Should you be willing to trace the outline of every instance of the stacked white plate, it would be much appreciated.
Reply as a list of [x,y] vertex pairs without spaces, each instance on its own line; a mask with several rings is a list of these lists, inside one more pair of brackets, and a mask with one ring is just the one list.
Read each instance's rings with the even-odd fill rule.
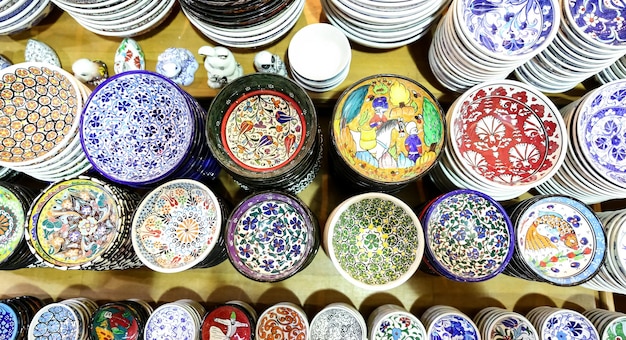
[[305,89],[317,92],[323,92],[335,88],[345,80],[349,72],[351,59],[351,49],[349,41],[342,31],[335,26],[325,23],[314,23],[306,26],[299,30],[291,39],[288,49],[288,61],[293,79]]
[[552,178],[536,188],[541,194],[561,194],[575,197],[588,204],[598,203],[613,199],[623,199],[626,195],[626,80],[618,80],[606,84],[589,92],[578,100],[562,108],[561,111],[567,127],[570,144],[563,165]]
[[[253,48],[271,44],[285,35],[297,22],[304,8],[305,0],[293,0],[231,1],[213,2],[209,4],[202,4],[205,2],[186,0],[179,2],[183,12],[190,22],[194,26],[204,35],[218,44],[225,46],[239,48]],[[238,6],[242,9],[237,10]]]
[[582,1],[571,1],[563,2],[560,28],[552,44],[541,53],[516,70],[515,75],[521,81],[532,84],[544,92],[553,93],[559,93],[572,89],[581,82],[595,75],[612,64],[626,53],[626,27],[623,23],[623,19],[626,14],[626,7],[617,2],[597,0]]
[[417,40],[426,34],[434,23],[441,17],[442,13],[448,6],[450,0],[385,0],[381,1],[367,0],[321,0],[323,11],[330,23],[343,30],[346,35],[351,41],[364,46],[382,49],[389,49],[407,45]]
[[596,73],[595,79],[602,84],[606,84],[606,83],[620,79],[626,79],[626,55],[624,55],[608,67],[604,69],[597,74]]
[[453,0],[450,9],[439,23],[430,46],[428,55],[430,67],[437,80],[450,91],[462,92],[475,85],[484,81],[504,79],[518,67],[546,48],[555,37],[561,16],[559,0],[529,0],[525,1],[505,0],[499,2],[464,0]]
[[119,37],[131,37],[146,33],[162,23],[168,15],[177,0],[163,0],[159,1],[143,0],[50,0],[60,8],[67,12],[71,16],[83,27],[88,30],[99,35]]
[[28,29],[36,25],[50,13],[53,7],[52,3],[48,0],[39,1],[31,0],[5,0],[0,2],[0,35],[8,35],[17,33]]

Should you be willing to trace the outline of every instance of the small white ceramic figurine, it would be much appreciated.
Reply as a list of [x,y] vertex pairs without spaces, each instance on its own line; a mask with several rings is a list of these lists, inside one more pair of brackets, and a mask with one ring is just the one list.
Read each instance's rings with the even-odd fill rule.
[[221,88],[235,79],[243,75],[243,67],[236,61],[234,56],[231,51],[224,47],[220,46],[213,47],[209,46],[201,46],[198,51],[199,54],[205,56],[204,62],[204,66],[207,72],[209,88]]
[[254,65],[257,71],[263,73],[271,73],[280,75],[287,76],[287,70],[285,64],[279,56],[268,51],[261,51],[255,55],[254,61]]
[[75,61],[72,66],[72,70],[76,78],[80,81],[87,84],[96,86],[98,85],[108,78],[108,70],[107,65],[103,62],[99,60],[91,60],[84,58],[82,58]]
[[199,66],[192,52],[183,48],[168,48],[158,56],[156,67],[156,72],[169,78],[176,83],[180,85],[187,86],[193,82],[195,74]]

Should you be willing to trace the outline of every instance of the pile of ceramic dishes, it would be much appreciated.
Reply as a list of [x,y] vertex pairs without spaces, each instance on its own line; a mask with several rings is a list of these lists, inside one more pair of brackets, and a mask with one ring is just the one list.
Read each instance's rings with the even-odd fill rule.
[[255,339],[310,339],[310,327],[308,318],[305,312],[300,306],[287,302],[280,302],[266,309],[259,317],[256,330]]
[[514,199],[554,176],[563,163],[568,147],[567,129],[559,111],[550,99],[532,86],[517,81],[505,80],[497,80],[476,85],[457,98],[447,112],[447,144],[440,162],[430,173],[432,179],[439,188],[446,191],[457,188],[466,188],[480,191],[499,201]]
[[422,315],[421,319],[426,329],[426,337],[429,339],[450,339],[455,337],[462,333],[466,339],[474,339],[481,340],[480,333],[475,323],[466,315],[454,307],[442,305],[435,305],[428,308]]
[[206,127],[206,136],[210,150],[221,166],[243,189],[252,191],[275,190],[297,193],[303,190],[314,180],[321,166],[322,152],[322,135],[319,128],[315,107],[305,90],[292,80],[276,74],[254,73],[236,79],[221,89],[209,106]]
[[604,84],[621,79],[626,79],[626,55],[624,55],[608,67],[604,69],[595,75],[595,79],[602,84]]
[[480,332],[482,339],[492,339],[505,338],[511,336],[516,339],[540,340],[540,338],[536,330],[530,321],[524,316],[518,313],[499,307],[488,307],[482,309],[475,315],[473,319]]
[[24,268],[39,265],[37,258],[30,251],[26,243],[24,235],[24,225],[26,220],[26,216],[30,206],[37,194],[31,189],[15,184],[7,182],[0,182],[0,269],[5,270]]
[[202,319],[206,312],[205,308],[197,302],[189,299],[182,299],[176,301],[163,304],[154,310],[150,316],[144,329],[143,335],[143,339],[148,340],[159,340],[171,338],[180,339],[199,339]]
[[[426,329],[420,320],[414,315],[409,312],[403,307],[393,304],[386,304],[378,307],[371,313],[368,319],[368,325],[369,333],[366,339],[426,339]],[[359,339],[355,337],[351,339]]]
[[228,339],[229,336],[233,339],[254,339],[258,316],[255,310],[248,304],[242,301],[230,301],[219,305],[207,312],[203,319],[201,327],[201,337],[203,340],[216,339]]
[[123,187],[112,185],[93,178],[83,176],[54,183],[44,189],[32,203],[27,216],[25,237],[30,250],[45,266],[61,269],[104,270],[126,269],[140,267],[141,263],[132,248],[131,231],[132,214],[136,209],[139,199],[136,193]]
[[36,25],[48,15],[52,11],[53,7],[52,2],[49,0],[38,1],[32,0],[8,0],[0,2],[0,35],[6,35],[15,34],[31,28]]
[[559,286],[572,286],[581,285],[595,276],[599,271],[605,258],[607,246],[607,240],[601,221],[590,207],[571,197],[552,195],[538,195],[520,202],[510,207],[509,215],[515,229],[515,248],[514,255],[503,273],[531,281],[546,282]]
[[37,311],[28,327],[28,339],[78,339],[83,340],[89,338],[89,320],[98,307],[95,302],[87,298],[71,298],[45,305]]
[[367,326],[363,317],[359,311],[354,307],[346,303],[336,302],[326,306],[314,316],[310,324],[310,340],[342,340],[346,339],[355,340],[374,339],[367,336]]
[[228,257],[235,269],[248,278],[262,282],[277,282],[288,278],[305,269],[314,259],[320,244],[320,231],[318,221],[308,206],[296,196],[276,191],[262,191],[248,196],[235,207],[229,217],[225,227],[225,235]]
[[305,89],[316,92],[324,92],[332,89],[340,85],[349,74],[351,58],[352,53],[349,41],[341,30],[329,24],[323,23],[316,23],[308,25],[297,31],[290,41],[287,55],[291,72],[292,78]]
[[626,14],[625,6],[599,0],[588,1],[571,1],[563,3],[560,28],[552,44],[546,49],[523,65],[516,69],[515,74],[518,79],[534,85],[543,92],[558,93],[566,91],[575,87],[582,81],[598,73],[612,64],[626,53],[626,27],[621,20]]
[[481,82],[505,78],[517,68],[548,47],[557,34],[561,13],[559,0],[528,0],[524,1],[508,0],[495,2],[491,1],[486,2],[471,0],[453,0],[448,11],[438,25],[429,49],[429,62],[431,70],[438,81],[449,90],[462,92]]
[[305,5],[305,0],[265,0],[261,1],[245,0],[211,1],[180,0],[181,9],[192,25],[208,38],[221,45],[239,48],[253,48],[271,44],[285,35],[296,23],[300,17]]
[[581,314],[591,321],[600,335],[600,339],[618,339],[624,336],[626,327],[626,314],[621,312],[605,310],[605,309],[596,308],[585,311]]
[[137,208],[133,217],[131,234],[134,250],[144,265],[156,271],[167,273],[174,273],[193,268],[207,268],[220,263],[226,259],[225,243],[222,234],[222,229],[229,213],[224,202],[215,195],[212,190],[200,182],[189,179],[176,179],[163,184],[146,194]]
[[112,334],[123,339],[139,339],[152,312],[153,308],[143,300],[127,300],[110,302],[100,305],[92,315],[88,326],[89,332],[89,339],[100,339]]
[[324,248],[338,272],[349,282],[359,288],[376,291],[382,291],[400,286],[414,275],[422,261],[425,244],[424,235],[420,221],[411,208],[401,200],[389,194],[372,192],[353,196],[340,203],[329,215],[324,229],[323,242]]
[[433,1],[391,0],[380,1],[366,0],[322,0],[321,2],[324,13],[331,24],[341,29],[351,41],[364,46],[381,49],[391,49],[410,44],[425,35],[430,29],[433,23],[438,21],[442,13],[448,6],[450,0],[437,0]]
[[206,143],[204,127],[206,112],[194,98],[169,79],[157,73],[149,71],[136,70],[123,72],[107,79],[94,90],[85,105],[81,119],[80,139],[85,153],[89,161],[100,174],[114,182],[133,187],[148,187],[155,186],[170,179],[183,178],[214,180],[219,172],[219,165],[212,155]]
[[594,290],[612,292],[620,294],[626,293],[626,237],[626,209],[622,210],[600,212],[596,213],[602,223],[607,240],[607,247],[605,259],[598,273],[588,281],[582,284],[583,286]]
[[438,160],[444,146],[445,136],[444,112],[436,98],[424,87],[416,81],[397,75],[374,75],[358,81],[343,92],[334,108],[330,130],[331,148],[330,156],[335,177],[343,180],[342,185],[349,184],[358,191],[372,191],[395,192],[414,182],[429,171]]
[[443,194],[427,203],[419,216],[423,227],[426,241],[424,261],[432,271],[449,279],[462,282],[474,282],[483,281],[493,278],[505,269],[514,252],[514,230],[507,213],[499,203],[490,197],[478,191],[464,189],[460,189]]
[[116,37],[128,37],[135,36],[149,32],[163,22],[169,14],[177,0],[173,0],[151,1],[147,0],[138,1],[132,0],[99,0],[93,1],[71,0],[50,0],[56,5],[67,13],[72,17],[84,28],[98,35]]
[[78,176],[90,170],[91,166],[80,146],[79,130],[81,113],[84,103],[91,91],[71,74],[59,67],[36,62],[25,62],[16,64],[0,70],[3,87],[0,93],[3,103],[0,113],[0,134],[2,141],[0,148],[0,166],[19,171],[39,180],[52,182],[68,177]]
[[37,312],[43,307],[44,303],[38,298],[31,296],[22,296],[18,297],[0,300],[0,320],[3,320],[0,324],[0,332],[4,339],[27,339],[29,326]]
[[623,198],[626,194],[626,94],[626,80],[620,79],[604,85],[589,92],[579,99],[562,108],[561,112],[567,127],[569,139],[569,147],[563,165],[551,179],[536,188],[538,192],[545,194],[560,194],[573,196],[588,204],[597,203],[613,199]]
[[526,318],[531,322],[537,331],[540,339],[601,339],[596,328],[590,320],[582,314],[573,310],[563,308],[544,306],[540,306],[533,309],[526,314]]

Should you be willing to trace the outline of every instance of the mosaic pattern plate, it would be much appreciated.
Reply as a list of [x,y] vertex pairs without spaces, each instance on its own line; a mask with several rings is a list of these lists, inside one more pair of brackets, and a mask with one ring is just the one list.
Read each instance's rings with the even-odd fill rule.
[[397,198],[387,194],[372,193],[354,196],[340,204],[331,215],[327,223],[325,239],[327,250],[334,265],[345,278],[354,284],[365,288],[378,290],[389,289],[401,284],[410,278],[417,269],[421,261],[424,250],[424,235],[420,222],[408,206]]
[[421,85],[410,79],[395,75],[379,75],[366,78],[354,84],[341,95],[334,109],[331,131],[331,139],[335,149],[347,165],[359,174],[369,179],[385,183],[403,183],[416,179],[428,171],[437,160],[444,144],[445,133],[443,111],[435,97]]
[[72,80],[73,76],[62,69],[49,65],[34,62],[16,64],[0,70],[0,76],[3,86],[0,92],[0,137],[2,141],[0,145],[0,160],[7,163],[20,164],[31,163],[64,147],[73,137],[78,128],[80,112],[82,108],[82,97]]
[[94,90],[84,108],[82,117],[81,140],[85,153],[95,169],[111,180],[121,183],[153,183],[169,175],[183,161],[192,145],[195,134],[195,114],[188,101],[188,96],[173,82],[161,75],[146,71],[127,71],[109,78]]
[[430,205],[422,221],[426,240],[426,255],[429,262],[440,274],[458,281],[481,281],[489,279],[503,271],[514,253],[513,226],[505,210],[499,203],[488,196],[474,190],[456,190],[440,196]]
[[24,225],[26,218],[26,212],[21,200],[10,190],[4,187],[0,186],[0,263],[2,263],[8,259],[15,251],[22,240],[24,235]]
[[140,258],[145,265],[157,271],[168,272],[176,272],[191,268],[198,263],[204,260],[213,249],[220,238],[222,225],[222,214],[219,201],[212,191],[202,183],[192,180],[180,179],[171,181],[160,186],[148,193],[137,209],[133,218],[132,233],[133,247]]
[[562,163],[566,153],[568,141],[566,128],[560,113],[551,101],[541,93],[521,83],[513,81],[498,81],[479,85],[467,91],[459,100],[458,104],[448,112],[450,140],[456,156],[461,162],[464,168],[478,178],[489,183],[495,183],[508,186],[531,184],[546,179],[554,173]]

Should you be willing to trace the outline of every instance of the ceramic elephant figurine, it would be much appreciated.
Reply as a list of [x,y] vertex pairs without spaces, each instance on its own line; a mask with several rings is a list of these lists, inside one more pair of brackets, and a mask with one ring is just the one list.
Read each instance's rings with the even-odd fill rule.
[[213,47],[209,46],[203,46],[199,48],[198,53],[204,56],[204,66],[207,72],[209,88],[221,88],[235,79],[243,75],[243,67],[236,61],[234,56],[231,51],[224,47],[220,46]]

